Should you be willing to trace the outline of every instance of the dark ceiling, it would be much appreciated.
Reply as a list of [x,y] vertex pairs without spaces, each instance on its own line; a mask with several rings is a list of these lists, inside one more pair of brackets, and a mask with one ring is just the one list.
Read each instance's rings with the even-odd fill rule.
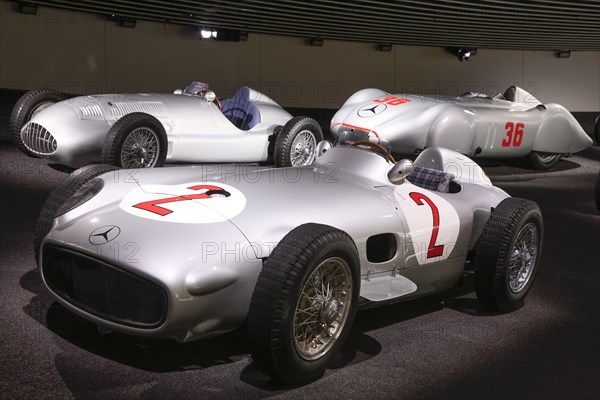
[[412,0],[401,1],[351,0],[342,1],[332,0],[299,1],[295,0],[188,1],[184,0],[165,1],[159,0],[134,1],[57,0],[53,1],[28,1],[41,5],[85,11],[107,15],[112,14],[139,19],[163,21],[180,24],[235,29],[252,32],[305,37],[400,44],[526,49],[600,50],[600,1],[524,0],[520,1],[488,0],[473,1],[459,0],[426,1]]

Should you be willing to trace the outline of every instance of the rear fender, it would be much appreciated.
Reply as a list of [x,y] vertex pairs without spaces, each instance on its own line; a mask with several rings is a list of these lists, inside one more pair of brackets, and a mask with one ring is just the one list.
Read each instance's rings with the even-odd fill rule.
[[592,145],[593,141],[586,133],[574,117],[562,106],[555,104],[549,104],[545,106],[549,111],[547,116],[542,121],[532,148],[532,151],[554,153],[574,153],[582,150]]

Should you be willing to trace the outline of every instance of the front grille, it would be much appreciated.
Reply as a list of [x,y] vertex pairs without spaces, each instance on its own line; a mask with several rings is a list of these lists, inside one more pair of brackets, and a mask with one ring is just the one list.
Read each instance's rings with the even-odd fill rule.
[[30,123],[25,126],[21,132],[21,138],[25,146],[34,153],[42,155],[49,155],[55,152],[57,148],[57,142],[47,129],[40,125],[35,123]]
[[54,245],[47,245],[43,247],[42,274],[49,288],[58,296],[74,306],[98,317],[112,322],[132,327],[148,329],[158,327],[165,321],[167,312],[167,296],[164,290],[158,285],[141,277],[131,274],[105,262],[83,254]]

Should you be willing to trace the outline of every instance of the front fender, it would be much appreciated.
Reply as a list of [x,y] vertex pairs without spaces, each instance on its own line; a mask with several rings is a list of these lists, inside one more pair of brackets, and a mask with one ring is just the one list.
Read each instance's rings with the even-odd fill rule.
[[456,105],[451,104],[447,105],[443,105],[444,108],[435,119],[430,127],[426,143],[426,147],[441,147],[449,149],[465,154],[471,155],[475,134],[475,114]]

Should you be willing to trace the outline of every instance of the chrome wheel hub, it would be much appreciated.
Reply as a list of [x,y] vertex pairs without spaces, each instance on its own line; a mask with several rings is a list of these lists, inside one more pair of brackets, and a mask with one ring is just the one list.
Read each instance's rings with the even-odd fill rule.
[[316,139],[312,132],[303,129],[293,140],[291,148],[290,160],[292,166],[298,166],[309,165],[314,161],[316,152]]
[[532,223],[527,223],[520,231],[511,252],[508,271],[509,289],[515,294],[521,292],[527,285],[532,275],[535,265],[538,250],[539,236],[537,226]]
[[121,165],[125,168],[150,168],[155,166],[158,160],[159,148],[159,143],[157,134],[151,129],[144,127],[134,129],[128,136],[123,143],[121,155]]
[[348,265],[342,258],[332,257],[321,262],[310,275],[304,284],[294,313],[293,328],[294,345],[298,354],[305,360],[315,360],[326,354],[331,348],[341,333],[346,323],[350,310],[352,295],[352,276]]

